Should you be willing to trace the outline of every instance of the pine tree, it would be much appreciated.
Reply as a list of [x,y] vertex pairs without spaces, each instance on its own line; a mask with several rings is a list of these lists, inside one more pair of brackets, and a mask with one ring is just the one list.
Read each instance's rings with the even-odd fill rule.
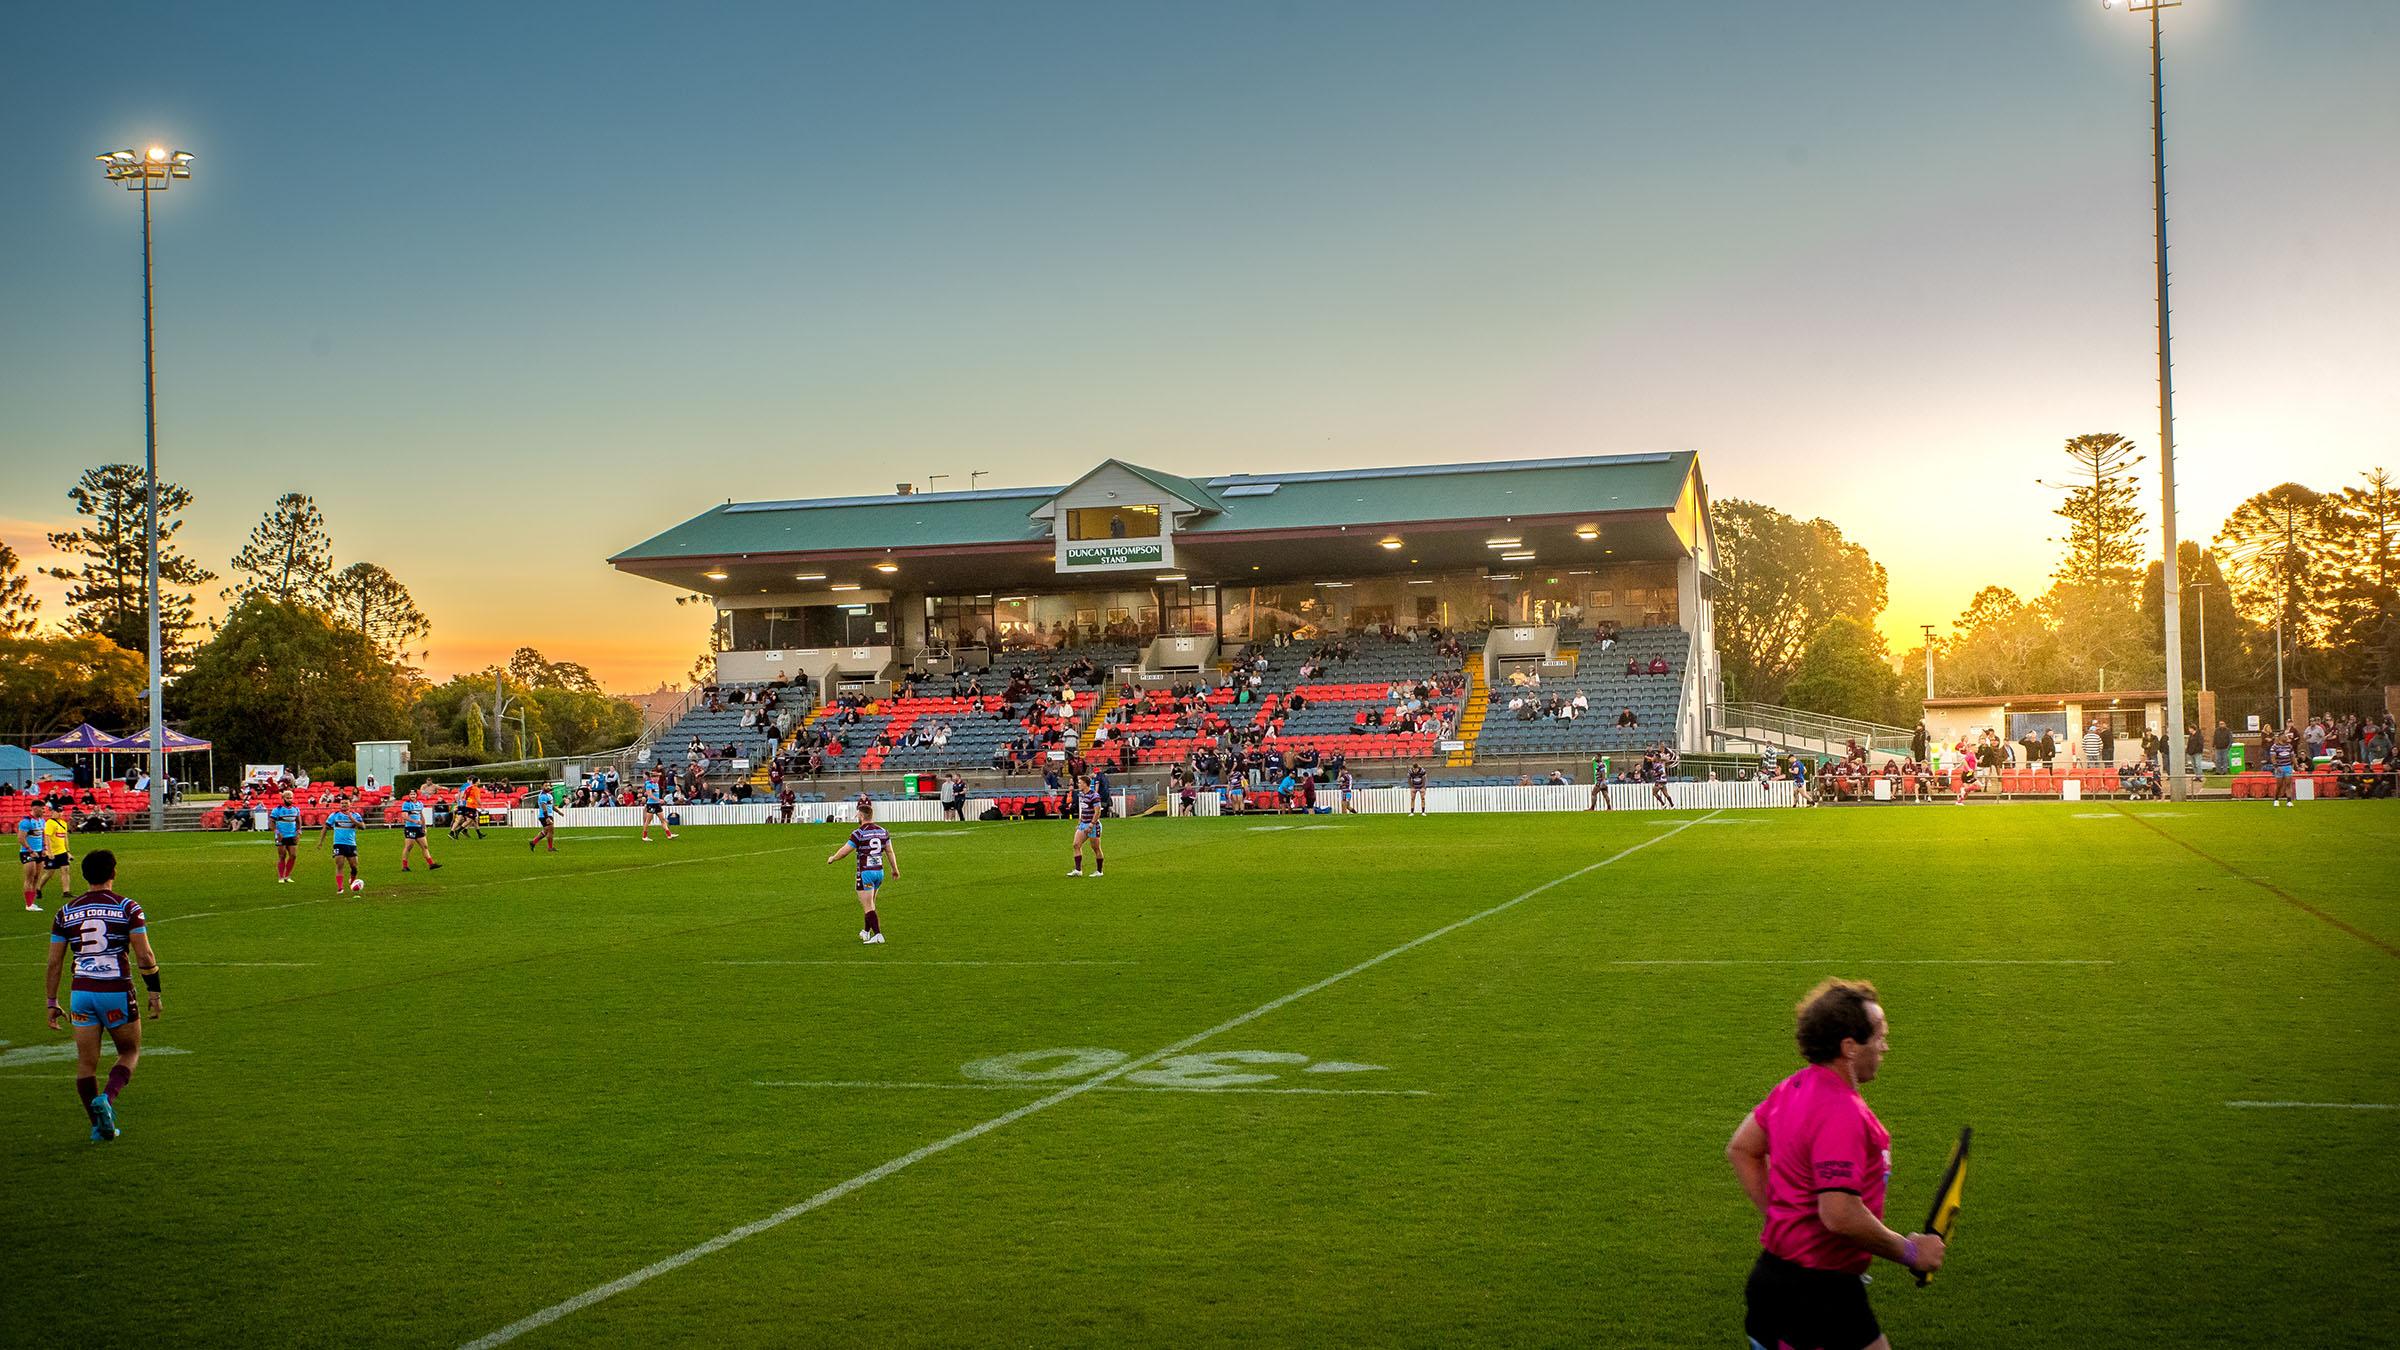
[[[113,463],[86,470],[67,495],[79,514],[91,522],[76,529],[48,534],[49,544],[73,564],[42,569],[44,574],[69,582],[67,630],[104,635],[128,650],[146,654],[149,598],[144,540],[148,479],[140,465]],[[191,589],[214,579],[214,574],[175,550],[172,542],[193,499],[191,492],[173,483],[159,484],[158,521],[161,632],[165,665],[177,667],[188,653],[194,610]]]
[[37,625],[39,602],[31,593],[29,579],[22,571],[19,557],[9,545],[0,541],[0,637],[19,638],[31,636]]
[[366,635],[387,659],[405,665],[409,647],[430,631],[429,621],[414,603],[409,591],[391,572],[376,564],[359,562],[342,569],[326,583],[324,604],[336,622]]
[[325,607],[332,570],[332,546],[321,511],[309,496],[295,492],[282,495],[252,531],[243,547],[231,558],[231,568],[247,577],[221,594],[234,608],[251,596],[263,596],[281,603]]
[[2065,554],[2055,575],[2057,581],[2086,587],[2131,589],[2141,578],[2144,515],[2138,504],[2139,487],[2129,472],[2142,460],[2131,441],[2110,432],[2070,438],[2064,452],[2079,466],[2075,481],[2061,485],[2068,495],[2055,513],[2069,522]]

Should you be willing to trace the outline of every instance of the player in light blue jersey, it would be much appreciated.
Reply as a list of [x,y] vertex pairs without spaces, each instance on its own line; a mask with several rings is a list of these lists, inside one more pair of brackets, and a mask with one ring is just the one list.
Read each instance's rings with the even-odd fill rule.
[[672,840],[677,836],[666,824],[664,795],[657,776],[644,776],[641,785],[643,797],[642,805],[641,840],[648,843],[651,821],[656,818],[667,839]]
[[48,811],[47,803],[36,797],[25,815],[16,823],[20,841],[20,860],[24,883],[24,906],[27,912],[42,912],[38,898],[44,883],[45,823]]
[[338,807],[327,815],[320,831],[319,846],[323,846],[328,833],[332,835],[337,896],[344,891],[359,892],[364,890],[363,878],[359,873],[357,833],[363,822],[351,807]]
[[536,796],[535,807],[539,831],[536,837],[528,841],[529,851],[533,851],[537,845],[547,844],[549,851],[555,853],[555,820],[556,800],[552,790],[545,785]]
[[301,826],[301,817],[292,792],[286,789],[280,803],[267,813],[277,853],[278,884],[291,884],[297,861],[297,849]]
[[441,866],[432,856],[426,830],[428,815],[421,788],[412,790],[400,805],[404,842],[400,871],[410,872],[410,858],[415,854],[422,854],[428,871],[439,870]]

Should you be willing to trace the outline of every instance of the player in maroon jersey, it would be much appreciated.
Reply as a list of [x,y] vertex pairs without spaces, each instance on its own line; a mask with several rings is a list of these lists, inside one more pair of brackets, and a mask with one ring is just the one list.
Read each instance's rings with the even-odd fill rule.
[[[94,1143],[118,1137],[113,1102],[129,1083],[140,1054],[140,1010],[133,991],[134,961],[149,993],[149,1016],[163,1016],[158,963],[146,932],[146,916],[138,903],[113,891],[115,859],[109,850],[96,850],[84,859],[80,869],[90,890],[62,904],[52,924],[45,987],[47,1019],[52,1031],[60,1028],[62,1016],[71,1020],[77,1055],[76,1094],[91,1123]],[[102,1090],[97,1077],[100,1036],[106,1029],[118,1055]],[[74,962],[69,1006],[62,1008],[55,994],[71,948]]]
[[896,879],[898,871],[895,842],[886,830],[874,822],[874,804],[863,796],[857,805],[860,824],[828,859],[829,866],[849,855],[857,860],[856,889],[862,907],[864,926],[860,934],[862,944],[877,945],[884,943],[877,907],[878,891],[887,874]]
[[1072,840],[1073,862],[1069,877],[1083,876],[1082,857],[1085,844],[1090,843],[1093,856],[1092,878],[1096,879],[1104,875],[1105,862],[1101,837],[1109,803],[1105,785],[1097,773],[1085,778],[1080,778],[1071,785],[1069,796],[1074,806],[1077,821]]

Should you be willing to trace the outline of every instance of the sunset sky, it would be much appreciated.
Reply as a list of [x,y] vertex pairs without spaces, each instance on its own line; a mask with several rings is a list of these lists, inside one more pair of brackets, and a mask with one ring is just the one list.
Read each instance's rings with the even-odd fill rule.
[[[478,667],[528,643],[636,691],[688,668],[705,625],[660,585],[616,575],[603,559],[721,499],[872,492],[946,473],[944,488],[1061,482],[1109,455],[1192,474],[1672,449],[1698,450],[1713,491],[1835,520],[1890,570],[1895,648],[1993,582],[2037,592],[2050,572],[2059,446],[2081,432],[2156,440],[2146,23],[2088,0],[1956,4],[1226,3],[118,7],[105,22],[63,5],[20,10],[1,55],[0,536],[38,565],[82,468],[142,455],[137,209],[90,156],[158,142],[196,154],[196,177],[158,202],[161,473],[198,494],[183,542],[217,571],[279,492],[310,492],[328,516],[340,559],[389,566],[434,619],[432,673]],[[2206,538],[2242,496],[2290,478],[2328,489],[2400,460],[2399,7],[2388,0],[2192,0],[2166,14],[2183,532]]]

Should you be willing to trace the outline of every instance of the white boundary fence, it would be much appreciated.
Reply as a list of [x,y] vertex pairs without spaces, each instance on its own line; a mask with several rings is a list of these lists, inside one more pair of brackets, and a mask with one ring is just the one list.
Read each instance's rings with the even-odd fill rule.
[[[1666,785],[1673,807],[1658,804],[1647,783],[1609,783],[1608,810],[1706,810],[1793,805],[1794,784],[1787,782],[1679,782]],[[1426,808],[1433,813],[1580,811],[1592,802],[1590,783],[1561,785],[1451,787],[1429,786],[1426,792]],[[1355,790],[1352,801],[1359,814],[1402,814],[1408,810],[1408,792],[1403,786]],[[1203,789],[1197,803],[1201,816],[1222,814],[1216,792]],[[1320,785],[1317,806],[1339,812],[1340,790]]]
[[[1707,810],[1793,806],[1793,783],[1783,782],[1680,782],[1666,785],[1673,807],[1658,804],[1648,783],[1610,783],[1609,809],[1619,811]],[[1591,802],[1590,784],[1427,788],[1427,808],[1434,813],[1581,811]],[[780,809],[772,800],[739,804],[669,806],[683,826],[772,823],[780,819]],[[557,813],[561,828],[637,827],[643,816],[639,807],[564,808]],[[936,822],[943,819],[939,801],[930,799],[876,802],[876,817],[881,823]],[[1385,787],[1355,790],[1353,801],[1360,814],[1403,814],[1409,809],[1406,788]],[[853,801],[801,803],[795,809],[795,822],[823,822],[828,816],[847,823],[856,817]],[[1223,815],[1216,791],[1203,789],[1196,803],[1201,816]],[[1317,800],[1320,811],[1339,811],[1339,789],[1320,787]],[[533,811],[519,807],[508,814],[511,826],[530,827],[536,824]],[[990,802],[979,797],[968,802],[968,819],[973,822]]]

